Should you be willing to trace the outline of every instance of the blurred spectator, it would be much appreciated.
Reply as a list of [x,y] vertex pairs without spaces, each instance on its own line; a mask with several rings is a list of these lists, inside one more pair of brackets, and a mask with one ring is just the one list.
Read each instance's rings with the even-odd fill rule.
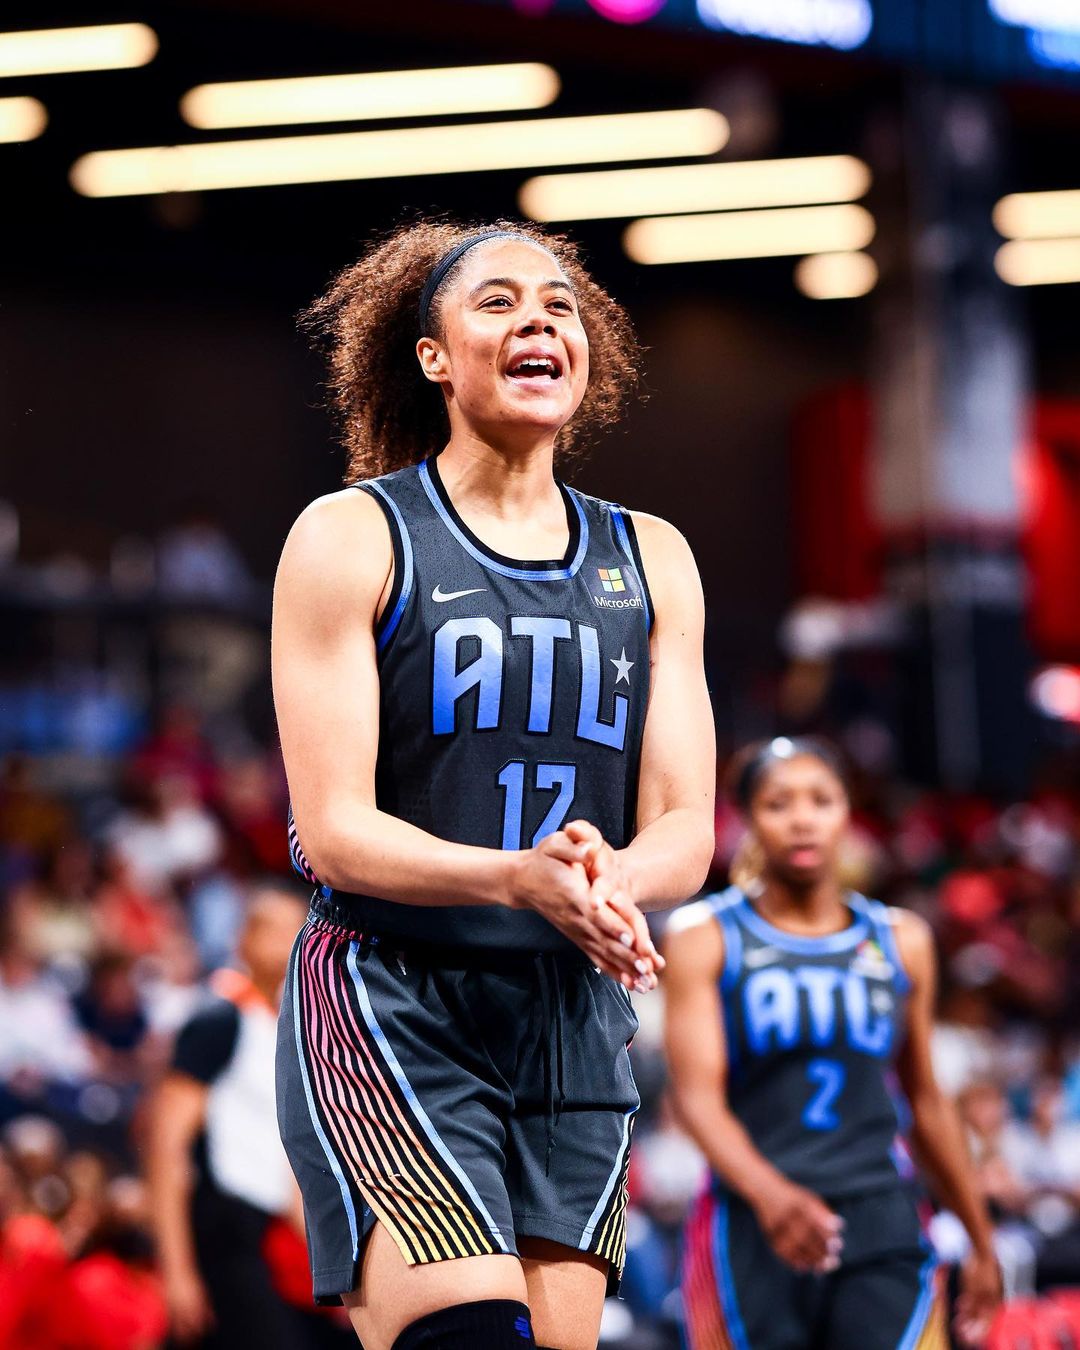
[[138,749],[132,759],[132,773],[137,778],[148,781],[180,777],[195,783],[201,799],[208,800],[212,793],[217,779],[217,764],[213,748],[203,729],[202,719],[196,710],[181,702],[170,702],[162,709],[153,732]]
[[959,1096],[958,1104],[977,1178],[993,1215],[1000,1217],[1018,1214],[1023,1210],[1026,1194],[1023,1185],[1004,1153],[1006,1127],[1010,1117],[1008,1103],[1003,1092],[996,1082],[986,1079],[971,1083]]
[[50,1105],[61,1110],[70,1107],[74,1094],[93,1069],[91,1050],[75,1019],[66,990],[20,940],[9,914],[0,926],[0,1123],[26,1110]]
[[4,1134],[5,1156],[0,1162],[0,1344],[7,1350],[144,1350],[161,1344],[166,1330],[165,1303],[152,1266],[152,1253],[147,1232],[144,1188],[133,1176],[110,1176],[102,1160],[89,1152],[66,1155],[62,1134],[50,1121],[29,1116],[12,1123]]
[[282,828],[282,821],[287,813],[285,785],[281,774],[273,775],[268,759],[261,755],[250,755],[225,766],[218,786],[217,803],[235,853],[234,865],[249,873],[289,872],[290,864],[286,833]]
[[995,1071],[999,1041],[994,1030],[994,1010],[992,1001],[984,989],[974,988],[951,981],[943,988],[939,1002],[939,1015],[933,1031],[931,1047],[936,1078],[943,1091],[955,1097],[976,1081],[988,1079]]
[[246,564],[228,535],[217,521],[209,503],[192,502],[182,520],[159,539],[157,565],[159,589],[164,596],[174,599],[208,599],[229,601],[245,595],[251,586],[251,578]]
[[136,957],[159,954],[173,935],[182,930],[182,916],[170,893],[156,895],[136,882],[131,865],[115,852],[106,852],[103,863],[103,877],[94,894],[93,903],[95,925],[102,947],[109,950],[126,952]]
[[[25,858],[44,855],[56,850],[71,834],[69,813],[59,801],[38,790],[34,785],[32,763],[26,756],[12,754],[5,759],[0,770],[0,842],[7,853]],[[12,880],[10,873],[4,880]]]
[[156,779],[133,776],[130,788],[128,808],[113,823],[108,832],[109,844],[126,867],[133,882],[159,895],[212,866],[219,858],[222,845],[222,832],[216,820],[202,804],[194,781],[183,774]]
[[142,963],[141,983],[149,1022],[153,1033],[172,1037],[192,1014],[203,997],[203,989],[200,981],[201,969],[197,949],[191,935],[181,929],[169,933],[155,957]]
[[1008,1125],[1002,1135],[1002,1155],[1023,1189],[1023,1211],[1029,1224],[1041,1236],[1037,1250],[1036,1281],[1039,1288],[1075,1283],[1080,1277],[1080,1125],[1062,1120],[1064,1101],[1062,1084],[1059,1078],[1046,1076],[1038,1080],[1032,1092],[1030,1121]]
[[634,1158],[635,1179],[634,1198],[656,1224],[673,1235],[677,1234],[691,1204],[707,1177],[706,1163],[699,1149],[677,1122],[669,1094],[665,1092],[661,1100],[657,1126],[640,1138]]
[[88,844],[77,836],[48,851],[39,875],[14,888],[10,898],[10,910],[28,954],[45,963],[74,960],[84,962],[93,955],[98,943],[91,903],[94,886],[93,854]]
[[179,1342],[226,1347],[250,1344],[287,1350],[307,1344],[305,1322],[275,1292],[262,1247],[273,1217],[292,1214],[299,1224],[298,1195],[277,1132],[274,1079],[277,1006],[292,944],[306,912],[293,892],[264,886],[251,900],[237,950],[246,972],[219,983],[220,996],[193,1016],[180,1032],[172,1064],[152,1103],[147,1162],[155,1228],[173,1335]]
[[127,953],[113,952],[102,955],[94,965],[87,986],[72,1000],[76,1017],[86,1036],[99,1077],[117,1083],[138,1084],[145,1078],[146,1062],[139,1057],[149,1025],[141,994],[134,977],[134,961]]

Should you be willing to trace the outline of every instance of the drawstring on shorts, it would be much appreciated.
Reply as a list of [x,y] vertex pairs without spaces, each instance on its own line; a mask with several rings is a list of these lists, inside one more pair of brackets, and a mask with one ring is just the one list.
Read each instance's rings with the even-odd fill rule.
[[545,1101],[546,1139],[545,1175],[549,1174],[550,1160],[565,1099],[564,1080],[564,1028],[562,983],[559,963],[556,957],[548,953],[539,953],[535,959],[543,1025],[541,1031]]

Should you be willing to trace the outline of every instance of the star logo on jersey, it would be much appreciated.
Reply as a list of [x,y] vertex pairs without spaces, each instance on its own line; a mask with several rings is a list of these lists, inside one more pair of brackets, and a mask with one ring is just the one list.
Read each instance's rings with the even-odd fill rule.
[[873,1011],[880,1015],[887,1015],[893,1012],[894,1002],[889,990],[878,988],[872,991],[870,997],[870,1004]]
[[431,594],[431,599],[436,603],[443,603],[463,598],[470,595],[484,592],[487,588],[472,588],[449,592],[442,592],[441,584],[437,584]]
[[637,663],[627,659],[626,654],[625,647],[622,648],[620,658],[609,658],[611,662],[616,668],[617,673],[616,685],[624,680],[629,686],[630,682],[629,677],[629,671]]

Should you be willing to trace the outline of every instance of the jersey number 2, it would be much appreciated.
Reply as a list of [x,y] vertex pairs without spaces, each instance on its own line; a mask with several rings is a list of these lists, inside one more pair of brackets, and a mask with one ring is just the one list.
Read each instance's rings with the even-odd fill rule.
[[820,1131],[835,1130],[840,1124],[840,1118],[835,1109],[835,1103],[843,1089],[846,1079],[846,1067],[836,1060],[817,1058],[807,1064],[807,1077],[816,1089],[802,1112],[802,1122],[805,1128]]
[[543,819],[533,833],[528,844],[523,843],[522,836],[526,763],[522,761],[509,761],[498,774],[497,782],[505,791],[502,842],[503,850],[516,850],[523,847],[536,846],[542,839],[558,830],[565,821],[574,798],[576,778],[576,767],[570,764],[538,763],[535,769],[535,788],[547,792],[558,791]]

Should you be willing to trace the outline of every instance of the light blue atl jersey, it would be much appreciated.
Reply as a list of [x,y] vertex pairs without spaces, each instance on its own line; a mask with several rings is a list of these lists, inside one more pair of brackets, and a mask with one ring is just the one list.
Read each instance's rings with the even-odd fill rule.
[[904,1002],[911,987],[897,949],[887,907],[856,894],[850,895],[851,924],[840,932],[822,937],[803,937],[782,931],[765,920],[742,891],[734,887],[708,900],[724,935],[725,956],[721,984],[729,1062],[728,1100],[732,1109],[762,1153],[790,1179],[833,1199],[900,1185],[909,1173],[898,1142],[900,1101],[892,1066],[904,1028]]
[[[635,823],[640,748],[648,698],[651,605],[631,518],[618,507],[560,484],[569,526],[569,545],[563,559],[533,563],[496,554],[474,535],[455,511],[433,460],[356,485],[377,500],[385,515],[394,545],[394,587],[376,632],[381,694],[376,800],[379,808],[446,840],[498,849],[530,848],[575,817],[592,822],[615,849],[630,841]],[[335,898],[355,909],[358,926],[427,942],[538,951],[575,949],[537,913],[492,906],[417,906],[337,893]],[[293,858],[303,870],[303,855],[293,834]]]

